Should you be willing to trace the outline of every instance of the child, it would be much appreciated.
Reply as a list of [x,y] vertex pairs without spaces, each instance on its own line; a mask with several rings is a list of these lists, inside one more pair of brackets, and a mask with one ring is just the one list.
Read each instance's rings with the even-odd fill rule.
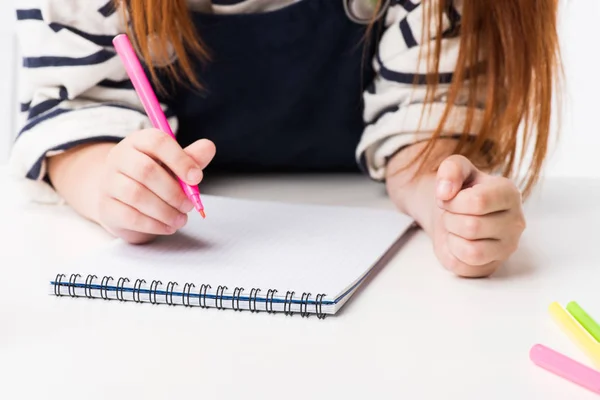
[[[488,276],[515,251],[525,226],[520,190],[508,178],[516,170],[517,133],[521,126],[526,137],[536,148],[524,185],[526,195],[538,177],[546,153],[553,86],[557,67],[556,0],[439,0],[420,3],[413,0],[173,0],[32,0],[17,11],[23,60],[24,87],[21,107],[27,118],[12,151],[11,163],[20,176],[53,190],[83,216],[102,225],[109,232],[131,243],[146,243],[158,235],[171,235],[185,225],[192,206],[177,184],[174,175],[195,186],[202,180],[204,169],[232,171],[350,171],[360,168],[375,180],[385,181],[389,195],[400,211],[412,216],[431,237],[436,255],[444,266],[462,277]],[[178,138],[176,142],[152,128],[112,46],[112,37],[127,31],[148,68]]]

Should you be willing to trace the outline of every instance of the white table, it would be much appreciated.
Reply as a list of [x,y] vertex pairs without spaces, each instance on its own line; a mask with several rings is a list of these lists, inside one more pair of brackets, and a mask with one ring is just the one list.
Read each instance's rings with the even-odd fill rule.
[[[520,252],[492,279],[468,280],[456,278],[441,268],[431,252],[429,240],[421,231],[412,236],[393,262],[380,271],[343,309],[339,315],[322,320],[260,313],[192,309],[46,296],[48,275],[54,271],[53,265],[110,240],[99,228],[79,218],[67,207],[22,204],[7,191],[6,175],[0,175],[2,236],[0,314],[0,398],[113,399],[198,398],[264,398],[300,399],[319,398],[474,399],[592,399],[596,396],[533,365],[528,358],[529,348],[540,342],[580,360],[588,361],[552,322],[546,311],[550,302],[577,300],[594,315],[600,316],[600,258],[597,228],[600,224],[600,180],[546,181],[543,193],[528,204],[529,225]],[[390,207],[381,186],[359,177],[294,177],[290,178],[240,178],[217,181],[203,186],[205,192],[244,197]],[[40,289],[30,293],[20,292],[20,282],[33,281]]]

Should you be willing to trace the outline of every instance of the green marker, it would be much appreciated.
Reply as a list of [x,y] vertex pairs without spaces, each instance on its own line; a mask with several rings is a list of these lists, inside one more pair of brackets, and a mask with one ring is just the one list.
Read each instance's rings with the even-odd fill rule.
[[573,301],[568,304],[566,308],[571,315],[586,329],[597,342],[600,342],[600,325],[579,306],[576,302]]

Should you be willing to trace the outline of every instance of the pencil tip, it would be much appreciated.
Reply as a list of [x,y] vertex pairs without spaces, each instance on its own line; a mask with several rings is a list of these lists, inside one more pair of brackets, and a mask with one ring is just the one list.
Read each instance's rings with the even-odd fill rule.
[[206,216],[204,210],[199,210],[199,212],[203,219],[207,217]]

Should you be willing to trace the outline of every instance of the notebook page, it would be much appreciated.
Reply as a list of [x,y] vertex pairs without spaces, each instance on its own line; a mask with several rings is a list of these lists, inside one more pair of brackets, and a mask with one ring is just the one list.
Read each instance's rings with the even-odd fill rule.
[[369,270],[412,224],[412,220],[394,211],[324,206],[288,204],[203,196],[207,217],[204,221],[195,213],[190,213],[189,223],[176,235],[160,238],[151,244],[140,246],[130,245],[117,240],[69,266],[59,266],[57,273],[95,274],[99,276],[128,277],[132,282],[136,279],[160,280],[164,283],[175,280],[181,287],[185,283],[210,284],[214,290],[218,285],[227,285],[229,294],[235,287],[260,288],[265,292],[269,289],[277,289],[280,295],[290,289],[296,292],[325,293],[328,299],[335,299]]

